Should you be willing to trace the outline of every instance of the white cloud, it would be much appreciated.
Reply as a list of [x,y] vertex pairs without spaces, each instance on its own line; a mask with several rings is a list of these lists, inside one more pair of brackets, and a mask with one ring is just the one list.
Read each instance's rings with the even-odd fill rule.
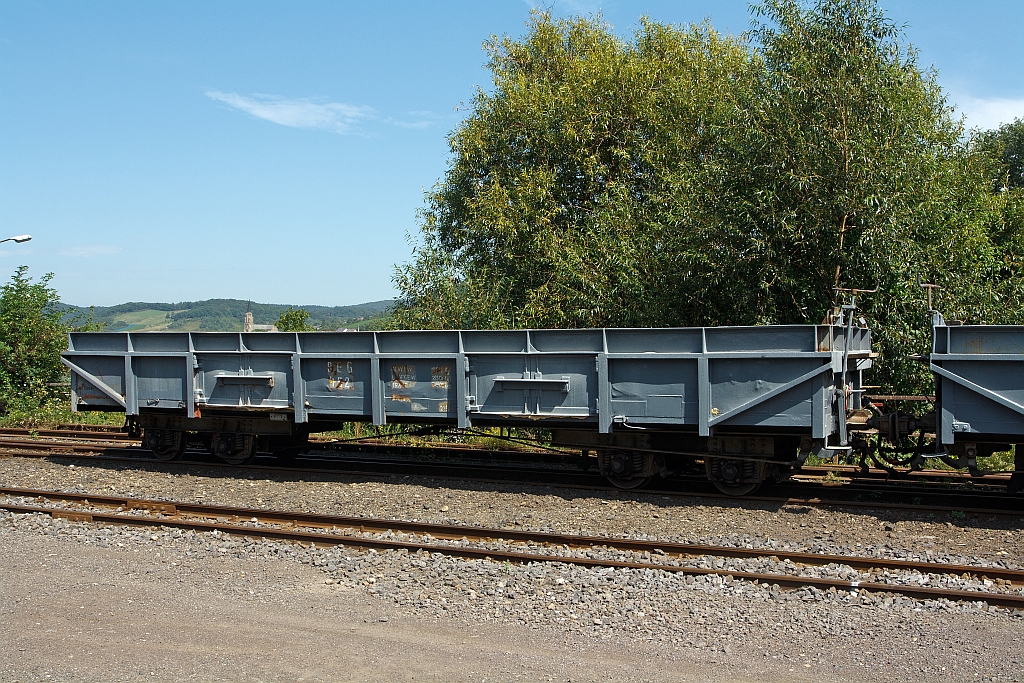
[[59,255],[68,257],[79,258],[87,258],[95,256],[118,254],[122,248],[111,245],[81,245],[64,249],[58,252]]
[[407,111],[404,118],[387,117],[383,123],[403,128],[412,129],[425,129],[440,122],[441,117],[428,110]]
[[977,98],[966,96],[964,97],[954,98],[958,112],[966,115],[966,123],[969,128],[976,127],[983,129],[991,129],[999,127],[1001,124],[1013,122],[1016,118],[1024,118],[1024,99],[996,98]]
[[617,2],[606,0],[603,2],[600,0],[547,0],[543,1],[533,0],[524,0],[525,4],[532,9],[538,8],[545,9],[550,9],[554,12],[560,14],[564,10],[571,14],[582,15],[594,15],[602,12],[602,6],[613,7],[617,5]]
[[257,94],[248,96],[211,90],[206,92],[207,96],[262,119],[286,126],[298,128],[315,128],[328,130],[341,134],[349,133],[359,122],[374,117],[374,110],[368,106],[324,101],[307,98],[285,98],[280,96]]

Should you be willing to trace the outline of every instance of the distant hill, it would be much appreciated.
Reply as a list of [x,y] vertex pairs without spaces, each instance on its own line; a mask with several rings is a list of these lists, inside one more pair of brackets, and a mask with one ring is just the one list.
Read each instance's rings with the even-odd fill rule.
[[[108,331],[159,331],[163,330],[206,331],[241,331],[245,314],[250,303],[244,300],[224,299],[213,299],[197,302],[161,303],[131,302],[109,307],[94,307],[93,318],[95,322],[106,323]],[[373,329],[380,325],[385,310],[393,303],[392,299],[349,306],[293,306],[310,312],[309,323],[319,329],[330,330],[341,328]],[[290,305],[284,304],[265,304],[252,302],[251,307],[255,324],[273,324]],[[89,307],[67,305],[66,318],[89,315]]]

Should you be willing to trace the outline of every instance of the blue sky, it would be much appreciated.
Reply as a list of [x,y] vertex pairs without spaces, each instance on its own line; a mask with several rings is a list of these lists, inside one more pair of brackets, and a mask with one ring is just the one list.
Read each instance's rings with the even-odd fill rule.
[[[80,2],[27,2],[7,0],[0,4],[0,238],[30,232],[33,242],[0,245],[0,280],[25,263],[33,275],[55,272],[54,283],[67,303],[108,305],[131,300],[174,301],[226,297],[280,303],[341,305],[392,297],[393,264],[407,260],[423,193],[445,173],[446,138],[477,86],[489,85],[481,44],[490,34],[522,35],[533,3],[516,0],[366,3],[344,2]],[[990,127],[1024,114],[1024,3],[889,0],[882,5],[920,51],[921,63],[934,65],[950,98],[975,126]],[[718,30],[737,33],[750,27],[747,1],[554,1],[547,5],[560,15],[601,12],[620,34],[630,34],[642,14],[663,22],[686,23],[709,19]]]

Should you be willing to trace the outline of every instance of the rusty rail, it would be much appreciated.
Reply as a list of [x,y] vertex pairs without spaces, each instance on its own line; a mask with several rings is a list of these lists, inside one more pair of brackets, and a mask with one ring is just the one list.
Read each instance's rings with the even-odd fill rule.
[[[52,442],[37,440],[22,441],[0,438],[0,456],[38,458],[59,457],[108,462],[123,462],[152,465],[189,466],[236,470],[241,469],[258,471],[347,475],[366,475],[367,471],[360,469],[356,470],[294,467],[294,465],[229,465],[225,463],[178,460],[169,462],[143,457],[148,451],[132,445],[104,445],[97,443]],[[1019,510],[953,505],[914,504],[872,501],[831,499],[816,496],[806,497],[787,497],[750,495],[739,498],[718,493],[653,489],[646,488],[635,492],[639,494],[723,500],[733,503],[751,502],[785,505],[826,506],[848,508],[898,510],[920,513],[949,512],[993,516],[1024,517],[1024,509]],[[614,495],[623,493],[616,488],[591,483],[541,482],[533,481],[537,485],[596,491],[606,491]],[[418,475],[439,479],[470,480],[497,484],[508,483],[508,479],[464,474],[457,476],[419,471]],[[411,463],[396,460],[378,463],[383,467]],[[373,461],[373,457],[362,457],[357,462],[368,463]],[[433,463],[417,462],[416,466],[433,467]],[[558,470],[551,470],[556,473],[565,473]],[[477,469],[487,471],[484,466]]]
[[100,453],[109,450],[121,450],[125,448],[125,444],[119,440],[96,439],[75,441],[49,441],[30,439],[25,440],[0,437],[0,450],[13,450],[28,451],[28,453],[17,453],[30,457],[44,457],[48,455]]
[[[1024,583],[1024,570],[786,551],[585,536],[567,534],[316,514],[111,496],[0,487],[0,494],[97,506],[115,507],[171,516],[157,517],[1,503],[0,508],[17,513],[40,513],[76,521],[168,527],[206,531],[218,530],[243,536],[349,546],[362,548],[422,550],[469,558],[525,562],[558,562],[583,566],[653,569],[693,575],[718,575],[791,587],[813,586],[820,589],[855,590],[897,593],[921,599],[984,600],[989,604],[1024,609],[1024,595],[991,592],[941,589],[874,582],[855,582],[833,579],[715,569],[648,562],[634,562],[443,545],[424,540],[400,541],[334,533],[303,531],[298,528],[349,529],[373,533],[400,532],[434,538],[522,542],[548,546],[585,547],[660,554],[682,558],[706,556],[745,558],[771,557],[805,565],[839,564],[861,569],[886,569],[937,574],[965,574],[1017,584]],[[236,523],[242,520],[292,526],[288,529],[244,526]],[[183,516],[216,518],[214,523],[187,518]]]
[[130,441],[138,442],[140,440],[130,436],[126,433],[120,431],[106,430],[47,428],[34,429],[5,427],[0,429],[0,437],[22,437],[37,440],[41,437],[49,439],[60,438],[88,441],[92,440],[117,442]]

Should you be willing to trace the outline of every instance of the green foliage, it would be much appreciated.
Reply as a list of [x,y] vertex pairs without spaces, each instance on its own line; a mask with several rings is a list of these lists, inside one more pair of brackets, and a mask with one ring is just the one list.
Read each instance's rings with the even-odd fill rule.
[[1020,324],[1021,313],[1024,308],[1024,213],[1024,120],[1019,119],[995,130],[978,132],[972,140],[972,152],[980,162],[988,189],[984,210],[979,213],[994,247],[996,262],[986,277],[986,290],[990,298],[989,310],[983,321],[998,324]]
[[724,152],[719,133],[729,130],[749,95],[750,56],[738,40],[722,37],[704,25],[681,29],[647,22],[631,43],[621,42],[604,23],[584,20],[555,21],[547,14],[535,14],[527,40],[493,39],[488,45],[495,92],[477,92],[472,113],[450,137],[453,162],[444,180],[427,197],[422,239],[412,263],[398,272],[396,280],[403,297],[396,310],[396,325],[467,327],[646,325],[658,318],[667,293],[664,275],[678,257],[671,245],[686,221],[689,207],[679,199],[713,183]]
[[112,412],[72,412],[69,399],[66,394],[44,400],[37,397],[16,397],[8,402],[4,412],[0,413],[0,427],[37,427],[69,424],[124,425],[125,414]]
[[990,456],[982,457],[977,458],[978,467],[984,471],[997,472],[1011,472],[1015,471],[1015,450],[994,453]]
[[60,360],[60,352],[66,348],[68,327],[62,320],[62,311],[56,290],[48,286],[53,275],[48,273],[35,282],[28,275],[28,266],[21,266],[0,289],[0,401],[5,405],[22,402],[44,403],[63,395],[66,372]]
[[[937,306],[956,317],[979,319],[987,313],[984,277],[995,263],[993,247],[977,217],[985,206],[979,189],[980,168],[963,144],[963,125],[953,120],[934,75],[918,67],[915,53],[901,43],[902,35],[872,0],[823,0],[808,8],[789,0],[770,0],[754,10],[762,22],[752,33],[755,56],[763,61],[756,107],[747,127],[748,142],[741,166],[733,169],[730,201],[725,204],[725,228],[733,233],[715,251],[726,256],[715,264],[726,282],[740,283],[725,292],[732,305],[730,320],[779,323],[817,322],[839,302],[836,287],[881,288],[880,293],[860,298],[862,313],[870,322],[883,357],[872,380],[900,393],[923,391],[931,380],[923,367],[908,360],[908,355],[928,349],[929,329],[918,278],[943,285]],[[743,310],[756,312],[744,320]]]
[[[159,303],[133,302],[110,307],[95,307],[95,316],[98,321],[107,323],[112,331],[174,330],[241,331],[245,313],[250,304],[256,325],[273,323],[288,306],[280,304],[263,304],[231,299],[212,299],[197,302]],[[336,329],[340,327],[367,329],[379,324],[383,313],[392,302],[385,300],[349,306],[302,306],[310,313],[309,324],[319,329]],[[66,306],[66,318],[71,319],[87,310],[79,307]]]
[[768,0],[752,9],[758,24],[742,38],[721,35],[707,25],[677,27],[646,21],[630,40],[620,40],[602,20],[559,19],[535,12],[525,39],[493,38],[486,46],[494,88],[476,92],[469,116],[450,134],[451,160],[447,174],[427,196],[412,261],[395,271],[400,295],[391,323],[397,327],[510,327],[667,326],[820,322],[841,300],[837,287],[881,288],[880,293],[858,300],[884,354],[874,378],[900,394],[923,389],[929,381],[925,369],[906,358],[928,347],[929,327],[918,279],[941,284],[937,306],[951,317],[981,323],[1020,312],[1019,281],[1004,279],[1018,268],[1020,202],[986,192],[987,159],[952,116],[933,74],[917,66],[916,55],[873,0],[820,0],[810,7],[791,0]]
[[981,132],[976,141],[976,149],[985,156],[987,163],[987,174],[995,191],[999,191],[1024,188],[1024,119],[1017,118],[1013,123],[1005,124],[994,130]]
[[69,317],[55,289],[48,286],[54,274],[48,273],[35,282],[28,275],[28,266],[19,266],[8,283],[0,287],[0,412],[5,424],[26,423],[43,416],[55,417],[59,413],[63,421],[70,421],[68,374],[60,359],[60,353],[67,348],[67,332],[72,331],[100,331],[106,326],[94,320],[92,308],[88,314],[78,313]]
[[282,312],[275,325],[279,331],[290,332],[313,331],[315,328],[307,324],[309,313],[303,309],[296,309],[289,307],[286,311]]

